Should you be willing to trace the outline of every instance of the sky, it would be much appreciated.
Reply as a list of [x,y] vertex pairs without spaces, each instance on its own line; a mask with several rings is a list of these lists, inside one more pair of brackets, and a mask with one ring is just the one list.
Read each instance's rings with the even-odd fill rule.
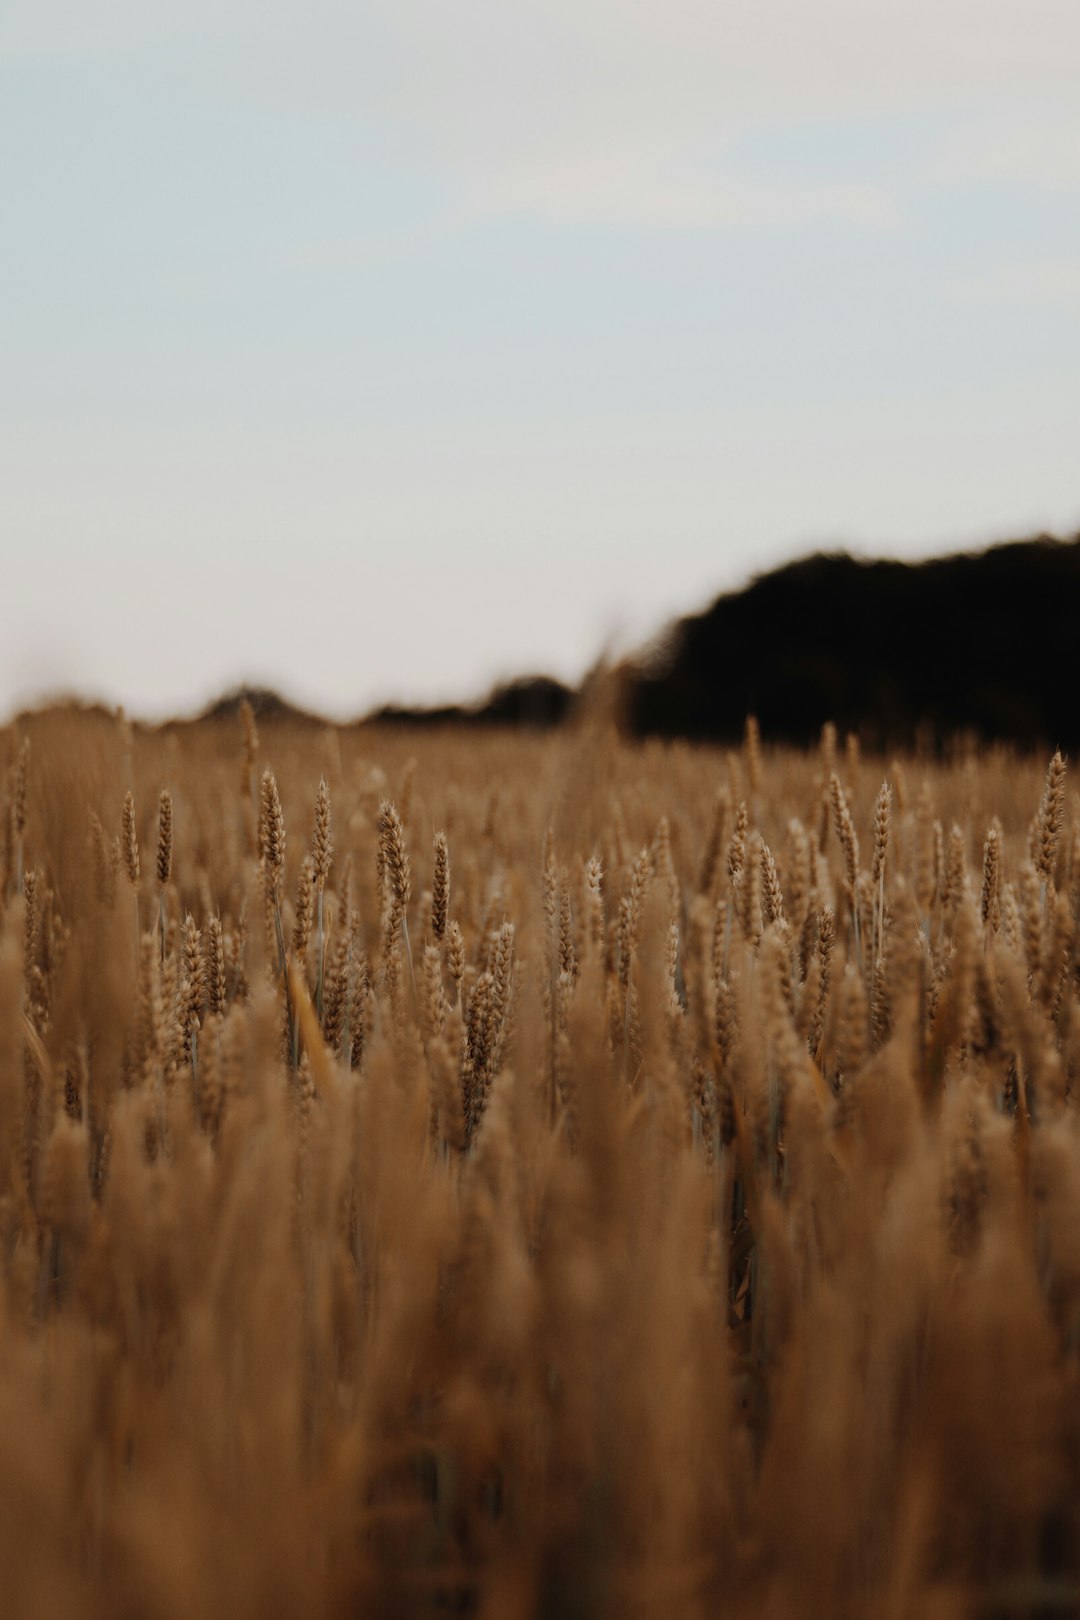
[[773,564],[821,546],[912,558],[1032,533],[1080,531],[1080,6],[1066,0],[287,0],[0,0],[0,712],[69,689],[151,718],[192,710],[238,681],[268,683],[334,717],[350,717],[379,702],[475,697],[494,680],[539,669],[576,681],[602,651],[623,651]]

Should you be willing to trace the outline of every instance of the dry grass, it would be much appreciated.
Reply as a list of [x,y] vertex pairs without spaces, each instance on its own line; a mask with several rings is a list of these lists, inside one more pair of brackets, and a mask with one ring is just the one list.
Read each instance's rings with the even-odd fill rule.
[[558,737],[291,730],[215,723],[154,735],[90,714],[52,713],[9,735],[0,932],[0,1563],[7,1617],[560,1617],[1056,1615],[1080,1610],[1080,813],[1060,760],[863,761],[828,733],[816,757],[773,751],[752,726],[737,753],[623,744],[599,716]]

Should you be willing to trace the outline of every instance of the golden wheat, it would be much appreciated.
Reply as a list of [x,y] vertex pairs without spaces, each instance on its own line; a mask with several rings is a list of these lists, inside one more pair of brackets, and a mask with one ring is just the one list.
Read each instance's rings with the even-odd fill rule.
[[[10,733],[0,945],[0,1548],[5,1616],[558,1617],[1045,1615],[1080,1611],[1080,815],[1062,756],[870,760],[827,727],[816,755],[773,749],[753,721],[735,751],[622,741],[600,708],[560,735],[315,728],[251,717],[152,731],[95,713],[44,711]],[[139,904],[138,805],[158,801],[157,926],[146,933],[115,882],[122,867]],[[310,852],[285,841],[286,817],[311,815]]]

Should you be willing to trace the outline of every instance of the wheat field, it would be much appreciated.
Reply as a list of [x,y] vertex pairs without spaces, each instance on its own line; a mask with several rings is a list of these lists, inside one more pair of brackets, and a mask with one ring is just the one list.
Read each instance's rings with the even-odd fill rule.
[[241,716],[150,731],[98,710],[54,709],[5,731],[0,940],[0,1555],[4,1615],[116,1619],[472,1615],[498,1620],[647,1617],[1042,1616],[1080,1612],[1080,810],[1061,759],[958,748],[941,758],[870,759],[828,728],[808,755],[771,746],[752,722],[733,750],[627,742],[600,703],[557,734],[311,727]]

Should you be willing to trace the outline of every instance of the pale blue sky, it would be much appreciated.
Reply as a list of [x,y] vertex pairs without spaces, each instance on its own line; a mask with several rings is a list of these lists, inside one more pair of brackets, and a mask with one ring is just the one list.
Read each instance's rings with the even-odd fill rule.
[[266,681],[343,716],[384,698],[470,696],[496,677],[540,667],[576,679],[606,641],[624,645],[771,563],[820,543],[909,556],[1044,529],[1080,529],[1080,8],[1057,0],[662,0],[384,0],[360,8],[337,0],[194,0],[182,7],[143,0],[0,0],[0,523],[7,632],[0,647],[0,711],[53,686],[73,686],[149,715],[190,708],[240,677]]

